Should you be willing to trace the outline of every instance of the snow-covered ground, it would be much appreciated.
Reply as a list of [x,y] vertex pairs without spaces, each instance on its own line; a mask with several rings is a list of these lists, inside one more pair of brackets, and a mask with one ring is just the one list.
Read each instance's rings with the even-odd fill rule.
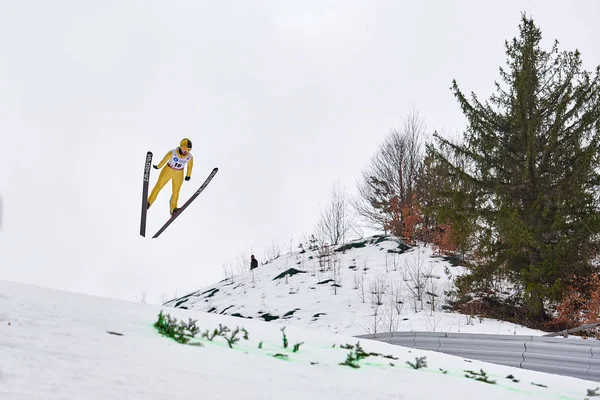
[[[541,399],[582,400],[598,386],[593,382],[478,362],[438,353],[409,349],[388,344],[288,325],[283,332],[280,325],[257,320],[101,298],[0,281],[0,398],[18,400],[41,399],[141,399],[148,400],[204,398],[223,399],[352,399],[470,399]],[[243,327],[248,336],[229,346],[224,336],[216,336],[212,341],[198,334],[188,345],[159,334],[154,325],[160,312],[185,322],[194,319],[201,332],[212,332],[221,324],[233,330]],[[358,343],[366,353],[376,353],[356,361],[358,368],[342,364]],[[416,364],[418,358],[427,364],[417,370],[406,362]],[[488,382],[477,380],[483,372]],[[289,345],[284,348],[283,333]]]
[[451,289],[453,278],[465,272],[462,267],[454,266],[447,260],[435,256],[431,247],[413,247],[408,249],[395,237],[378,235],[349,243],[345,251],[330,250],[324,258],[312,250],[299,250],[283,255],[251,272],[232,274],[221,282],[165,303],[167,306],[269,321],[284,325],[307,327],[351,335],[396,331],[422,331],[541,335],[547,333],[503,321],[464,315],[443,311],[448,297],[444,293]]

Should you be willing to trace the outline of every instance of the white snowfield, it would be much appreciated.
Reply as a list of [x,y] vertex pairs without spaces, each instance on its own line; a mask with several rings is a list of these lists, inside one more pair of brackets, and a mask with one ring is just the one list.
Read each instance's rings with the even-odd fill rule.
[[[351,350],[340,346],[357,345],[357,338],[288,325],[282,333],[280,325],[257,320],[101,298],[0,281],[0,399],[28,400],[33,399],[145,399],[269,399],[310,400],[447,399],[539,399],[584,400],[598,385],[593,382],[494,365],[426,351],[414,350],[375,341],[360,340],[360,346],[368,353],[377,353],[357,361],[358,368],[342,365]],[[159,334],[154,325],[161,310],[180,320],[196,319],[201,331],[212,331],[221,324],[230,328],[243,327],[248,333],[247,339],[241,337],[230,349],[224,337],[217,336],[212,341],[198,334],[191,342],[202,346],[182,344]],[[417,357],[425,357],[426,367],[415,369],[406,362],[416,363]],[[475,380],[482,369],[494,384]],[[288,348],[283,346],[283,332],[288,339]],[[293,346],[301,342],[296,353]]]
[[[402,247],[401,240],[393,236],[376,235],[349,243],[346,250],[340,252],[340,246],[331,249],[330,255],[319,258],[323,253],[306,249],[288,252],[250,272],[232,273],[227,279],[166,303],[167,306],[270,321],[276,324],[315,328],[335,333],[354,335],[394,331],[423,331],[528,335],[538,336],[548,333],[504,321],[482,318],[443,311],[448,299],[445,293],[453,287],[453,279],[465,272],[463,267],[453,265],[448,261],[435,255],[431,247],[420,246],[407,249]],[[287,274],[292,268],[300,272]],[[504,292],[508,294],[512,288],[506,287]]]

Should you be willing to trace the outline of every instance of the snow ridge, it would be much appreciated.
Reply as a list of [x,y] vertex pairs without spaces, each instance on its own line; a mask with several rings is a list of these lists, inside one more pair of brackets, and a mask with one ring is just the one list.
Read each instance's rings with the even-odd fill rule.
[[292,325],[352,335],[397,331],[428,331],[540,335],[546,333],[503,321],[478,318],[447,311],[454,279],[465,272],[464,268],[453,263],[451,259],[436,255],[431,247],[406,245],[400,238],[389,235],[374,235],[338,246],[322,249],[300,246],[299,250],[280,255],[264,263],[254,270],[237,274],[230,274],[220,282],[179,298],[166,302],[165,306],[278,323],[285,326]]

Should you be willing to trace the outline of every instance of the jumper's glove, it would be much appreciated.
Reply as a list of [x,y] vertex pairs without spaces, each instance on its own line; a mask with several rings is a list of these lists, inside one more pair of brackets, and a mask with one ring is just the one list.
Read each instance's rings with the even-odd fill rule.
[[153,166],[155,169],[159,169],[157,165],[153,165]]
[[192,178],[190,176],[186,176],[185,179],[185,181],[188,181]]

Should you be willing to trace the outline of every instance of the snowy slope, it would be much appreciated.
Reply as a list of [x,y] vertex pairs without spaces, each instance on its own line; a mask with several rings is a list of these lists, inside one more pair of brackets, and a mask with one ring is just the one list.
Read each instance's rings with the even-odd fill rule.
[[306,327],[353,335],[394,331],[429,331],[540,335],[546,333],[502,321],[477,318],[443,311],[448,298],[445,294],[452,286],[453,279],[465,271],[462,267],[454,266],[448,261],[434,255],[431,247],[408,247],[394,236],[376,235],[340,247],[318,252],[303,249],[283,255],[253,271],[231,276],[218,283],[165,303],[166,306],[275,322],[279,324]]
[[[427,400],[436,399],[543,399],[581,400],[598,385],[593,382],[472,361],[438,353],[409,349],[382,343],[296,327],[287,327],[283,333],[278,325],[261,321],[101,298],[0,281],[0,398],[15,400],[44,399],[141,399],[148,400],[204,398],[219,399],[342,399],[346,400],[383,399]],[[244,328],[249,335],[229,347],[224,337],[218,336],[211,341],[198,335],[186,345],[159,334],[154,325],[161,310],[184,322],[193,317],[201,331],[212,331],[221,324],[233,330],[237,327]],[[356,368],[342,364],[353,351],[345,346],[358,344],[367,353],[378,353],[359,360]],[[422,357],[427,366],[416,369],[409,365]],[[486,374],[488,383],[476,380],[482,372]],[[283,345],[284,332],[289,342],[288,348]],[[295,353],[293,348],[296,343],[301,343]]]

